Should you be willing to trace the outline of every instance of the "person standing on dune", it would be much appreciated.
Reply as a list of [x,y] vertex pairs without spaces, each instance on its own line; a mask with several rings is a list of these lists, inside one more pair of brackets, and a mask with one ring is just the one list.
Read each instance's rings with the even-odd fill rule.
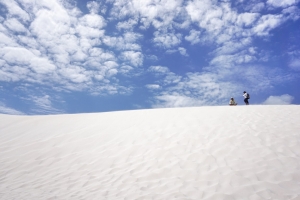
[[248,99],[249,100],[250,99],[250,95],[245,91],[243,92],[244,94],[243,95],[245,104],[248,105],[249,105]]

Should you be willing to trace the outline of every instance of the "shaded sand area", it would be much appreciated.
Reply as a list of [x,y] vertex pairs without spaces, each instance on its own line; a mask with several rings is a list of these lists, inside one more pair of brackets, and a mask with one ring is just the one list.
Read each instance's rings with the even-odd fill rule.
[[236,106],[157,109],[87,114],[39,116],[20,116],[0,115],[0,200],[15,199],[19,200],[74,199],[78,200],[121,199],[163,199],[167,200],[176,199],[254,200],[269,199],[277,200],[300,199],[300,106],[292,105],[288,106]]

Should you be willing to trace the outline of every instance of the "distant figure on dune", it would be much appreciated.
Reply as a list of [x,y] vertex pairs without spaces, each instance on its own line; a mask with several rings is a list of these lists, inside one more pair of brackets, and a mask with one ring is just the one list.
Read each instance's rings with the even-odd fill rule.
[[237,104],[234,99],[232,96],[229,102],[229,105],[232,106],[236,106]]
[[249,92],[248,94],[245,90],[243,93],[245,93],[243,95],[245,104],[248,105],[249,105],[248,99],[249,101],[250,97]]

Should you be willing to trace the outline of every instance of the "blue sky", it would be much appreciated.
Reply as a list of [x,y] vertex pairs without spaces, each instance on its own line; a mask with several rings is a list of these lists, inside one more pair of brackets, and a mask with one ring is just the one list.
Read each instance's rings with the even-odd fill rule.
[[244,89],[251,94],[250,104],[300,104],[300,0],[239,0],[235,1],[201,0],[106,0],[96,1],[74,0],[0,0],[0,113],[13,114],[50,114],[95,112],[172,107],[227,105],[230,97],[234,97],[240,106],[244,104],[242,96]]

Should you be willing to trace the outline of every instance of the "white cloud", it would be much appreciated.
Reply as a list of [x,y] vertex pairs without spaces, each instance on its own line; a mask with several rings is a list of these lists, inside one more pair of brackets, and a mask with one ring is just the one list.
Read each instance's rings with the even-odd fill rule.
[[123,61],[136,67],[141,66],[143,62],[143,54],[141,52],[129,51],[125,51],[123,52],[122,52],[121,56],[120,56]]
[[[212,105],[221,104],[227,102],[229,97],[238,93],[236,92],[241,90],[240,86],[236,85],[230,81],[220,81],[221,77],[219,75],[207,72],[203,73],[187,73],[186,76],[182,77],[177,76],[177,78],[170,81],[171,73],[162,80],[162,84],[165,84],[165,90],[159,94],[155,96],[155,102],[152,107],[176,107],[189,106]],[[175,74],[172,75],[175,76]]]
[[183,0],[171,0],[159,1],[147,0],[143,1],[137,0],[131,0],[127,1],[121,0],[113,0],[113,7],[111,11],[112,16],[116,18],[121,19],[129,16],[136,17],[140,17],[140,22],[141,24],[140,28],[144,29],[148,28],[151,24],[157,29],[164,29],[172,26],[174,18],[181,13],[182,9]]
[[39,58],[35,57],[30,60],[30,65],[29,65],[33,71],[34,70],[37,73],[45,74],[49,74],[49,73],[54,71],[56,68],[56,66],[52,64],[49,60],[46,59],[48,58]]
[[260,12],[265,8],[265,4],[263,2],[257,3],[256,2],[250,6],[250,11],[252,12],[256,12],[256,13]]
[[243,13],[239,15],[238,14],[237,23],[240,26],[248,26],[252,25],[259,16],[259,14],[257,13]]
[[[59,85],[60,89],[77,90],[87,89],[96,93],[98,89],[103,92],[105,87],[110,88],[110,84],[115,84],[113,88],[121,91],[119,92],[129,91],[118,85],[118,79],[114,78],[119,73],[123,74],[133,70],[130,66],[141,66],[143,62],[143,56],[140,45],[137,42],[142,36],[136,33],[127,31],[120,37],[111,37],[106,35],[104,30],[107,24],[106,20],[97,12],[100,5],[99,1],[88,2],[87,6],[90,10],[90,14],[83,14],[74,6],[65,2],[53,0],[54,1],[38,1],[24,0],[17,2],[13,0],[11,1],[2,3],[6,8],[8,12],[0,26],[0,53],[2,65],[0,72],[2,81],[12,81],[35,82],[48,85]],[[104,43],[113,49],[112,51],[104,50],[99,46]],[[116,55],[112,52],[116,49],[120,51]],[[18,36],[16,32],[27,33]]]
[[87,3],[87,7],[92,14],[97,14],[99,10],[100,6],[99,2],[94,1],[90,1],[88,2]]
[[195,44],[199,43],[200,41],[200,36],[201,32],[200,31],[192,30],[191,30],[188,36],[185,36],[185,40],[189,41],[190,43],[194,45]]
[[50,100],[50,96],[49,95],[45,95],[41,97],[39,97],[33,96],[32,98],[36,104],[37,105],[41,107],[47,107],[47,108],[51,106],[51,104],[52,104]]
[[200,99],[191,98],[191,97],[176,93],[172,94],[165,94],[158,96],[155,97],[156,102],[153,106],[154,108],[158,108],[175,107],[183,107],[196,106],[200,106],[205,104],[205,102]]
[[148,68],[148,71],[157,73],[164,74],[169,73],[169,68],[168,67],[160,66],[152,66]]
[[294,99],[294,97],[290,95],[286,94],[279,96],[271,96],[266,99],[263,103],[263,104],[270,105],[286,105],[291,104]]
[[26,22],[30,19],[30,15],[20,7],[18,3],[12,0],[13,1],[1,1],[2,4],[8,9],[8,13],[13,16],[19,17],[21,19],[25,22]]
[[168,51],[167,49],[165,53],[168,54],[172,54],[178,52],[178,50],[174,49],[168,49]]
[[16,110],[5,105],[4,103],[0,102],[0,113],[4,114],[17,115],[24,115],[24,113],[20,111]]
[[286,15],[287,15],[287,19],[290,19],[295,21],[299,19],[300,17],[300,11],[299,7],[295,6],[291,6],[291,7],[286,8],[282,10],[282,13]]
[[[196,25],[201,29],[197,32],[195,31],[191,31],[190,35],[185,37],[186,40],[191,41],[195,41],[195,43],[201,42],[207,42],[207,41],[221,45],[229,41],[231,42],[240,43],[239,39],[240,40],[247,38],[251,38],[254,36],[268,36],[270,31],[277,27],[285,21],[289,19],[296,19],[297,16],[295,10],[290,11],[282,11],[286,15],[278,14],[267,14],[263,15],[256,13],[247,12],[243,13],[237,13],[237,11],[230,6],[232,5],[228,2],[224,2],[220,3],[213,1],[204,0],[202,1],[189,1],[186,6],[186,10],[192,21]],[[201,39],[199,36],[199,31],[201,31]],[[261,3],[260,6],[262,8],[265,6]],[[236,41],[232,41],[233,38]]]
[[204,1],[189,1],[187,4],[186,9],[192,20],[193,21],[200,21],[202,17],[204,17],[206,12],[209,11],[212,7],[212,1],[206,0],[202,0]]
[[8,63],[11,65],[22,65],[20,66],[28,67],[34,71],[34,72],[43,74],[53,72],[56,68],[56,66],[52,64],[53,63],[46,58],[42,58],[35,55],[31,52],[26,49],[22,48],[10,47],[5,47],[1,49],[0,50],[0,54],[3,59]]
[[295,59],[291,60],[291,62],[289,63],[289,67],[294,70],[299,71],[300,71],[300,59]]
[[[226,70],[231,69],[230,73],[241,73],[237,71],[239,68],[243,68],[243,64],[251,63],[252,62],[257,60],[256,55],[253,55],[253,53],[246,50],[242,50],[239,52],[235,52],[239,48],[235,49],[230,49],[235,47],[235,43],[228,49],[222,49],[227,51],[225,52],[227,53],[218,53],[210,62],[210,69],[213,70],[213,69],[219,73],[225,73],[226,76]],[[234,52],[231,52],[231,50],[234,51]]]
[[5,26],[12,31],[23,33],[26,33],[27,31],[24,25],[21,23],[15,18],[11,18],[7,20],[4,23]]
[[150,72],[155,73],[156,76],[164,76],[164,78],[163,78],[158,81],[160,86],[168,86],[168,87],[173,85],[173,86],[179,83],[182,79],[182,77],[170,71],[168,67],[160,66],[152,66],[148,68],[149,73]]
[[29,51],[23,48],[9,47],[5,47],[0,49],[0,54],[2,58],[3,59],[7,62],[11,64],[21,64],[19,65],[29,64],[31,58],[35,57],[36,56]]
[[154,34],[154,37],[153,42],[157,45],[161,47],[168,48],[170,48],[179,45],[181,42],[181,34],[167,33],[161,33],[158,31],[157,30]]
[[[11,66],[4,64],[4,65],[0,71],[0,80],[3,81],[8,81],[6,82],[15,81],[19,81],[26,78],[30,72],[30,70],[29,69],[17,66]],[[37,80],[33,80],[31,81],[35,81]]]
[[[67,11],[60,7],[56,6],[51,9],[47,10],[46,9],[38,10],[35,14],[36,16],[30,25],[30,29],[31,33],[43,42],[49,42],[49,40],[57,41],[59,36],[68,33],[70,29],[71,22],[72,18],[68,15]],[[48,41],[43,41],[46,40]]]
[[170,72],[166,75],[166,76],[164,80],[163,79],[163,84],[165,85],[176,84],[180,82],[182,78],[181,76],[174,74],[176,73]]
[[138,40],[142,37],[140,34],[132,32],[126,32],[123,36],[115,37],[105,36],[103,39],[104,44],[105,44],[110,47],[113,47],[119,50],[131,50],[140,51],[141,49],[141,47],[138,43],[137,45],[137,40]]
[[227,55],[227,54],[231,55],[237,52],[241,53],[241,50],[245,49],[246,46],[250,45],[252,41],[251,38],[247,37],[242,39],[241,39],[237,41],[233,40],[228,41],[226,42],[224,41],[222,46],[221,46],[215,50],[215,52],[216,56],[221,55]]
[[120,67],[119,72],[125,75],[126,74],[127,74],[134,69],[134,68],[128,65],[124,65]]
[[181,54],[183,56],[189,56],[186,49],[182,47],[178,47],[177,49],[170,49],[166,50],[166,52],[164,53],[170,54],[177,53],[177,52]]
[[148,84],[145,86],[149,89],[156,90],[161,88],[160,85],[156,84]]
[[254,66],[250,65],[245,68],[240,67],[240,68],[236,70],[240,72],[239,73],[243,81],[243,86],[249,88],[249,86],[252,86],[251,91],[260,92],[273,87],[273,86],[276,82],[280,82],[282,80],[277,80],[278,78],[278,74],[274,71],[276,71],[276,67],[274,69],[261,66]]
[[275,7],[287,7],[293,5],[294,5],[298,2],[300,1],[296,0],[268,0],[267,3],[269,5]]
[[[101,44],[99,38],[103,36],[104,36],[104,31],[96,28],[94,28],[87,26],[78,25],[76,28],[76,30],[79,34],[79,35],[85,39],[82,39],[82,40],[86,39],[85,41],[87,45],[88,48],[91,48],[91,46],[99,45]],[[93,39],[97,39],[96,40],[92,40]],[[90,39],[92,39],[91,40],[87,40]]]
[[12,46],[17,46],[16,41],[15,43],[14,39],[11,38],[5,34],[0,32],[0,48],[2,48],[6,46],[10,46],[14,47]]
[[116,26],[117,29],[122,30],[122,29],[127,30],[132,30],[138,23],[138,19],[129,19],[129,20],[121,22],[118,22],[118,24]]
[[237,17],[237,13],[230,8],[230,4],[225,2],[223,3],[218,3],[214,1],[204,0],[202,1],[189,1],[186,6],[186,10],[192,21],[198,25],[201,29],[203,29],[208,32],[208,36],[212,39],[218,35],[223,32],[224,34],[224,29],[227,29],[233,31],[233,29],[231,29],[232,25],[236,22]]
[[[27,49],[37,56],[38,56],[42,55],[41,51],[46,51],[40,46],[39,45],[39,44],[35,38],[30,37],[23,35],[18,35],[18,41],[20,45],[15,45],[19,47],[23,45],[28,47]],[[11,44],[10,46],[12,46]]]
[[257,53],[256,48],[254,47],[249,47],[248,49],[249,53],[253,55]]
[[32,101],[35,105],[35,106],[36,107],[31,110],[35,113],[46,114],[55,114],[64,113],[61,110],[57,109],[53,106],[52,99],[49,95],[44,95],[42,96],[31,96],[28,100]]
[[179,47],[178,50],[180,54],[184,56],[188,56],[188,55],[185,48],[181,47]]
[[85,15],[81,18],[79,19],[82,25],[83,25],[87,27],[99,29],[102,29],[105,25],[106,27],[106,23],[103,17],[99,15],[95,14],[86,14],[88,15]]
[[283,16],[279,15],[273,15],[269,14],[261,17],[257,23],[258,24],[254,27],[253,28],[253,32],[259,36],[268,35],[270,31],[280,25],[284,20]]
[[81,83],[88,82],[90,79],[88,72],[83,68],[78,66],[71,66],[67,68],[63,68],[59,70],[59,73],[66,78],[71,81],[75,83]]

